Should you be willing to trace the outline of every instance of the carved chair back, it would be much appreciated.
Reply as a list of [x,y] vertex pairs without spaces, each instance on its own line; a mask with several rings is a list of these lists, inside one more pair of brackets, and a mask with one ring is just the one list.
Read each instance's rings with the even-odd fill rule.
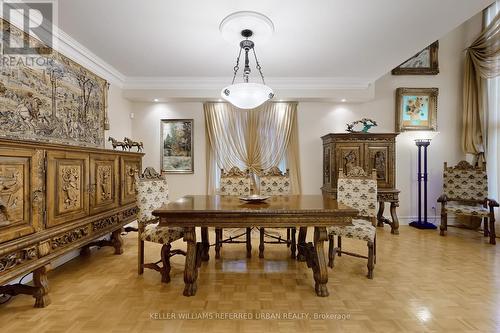
[[448,167],[446,162],[444,163],[443,184],[443,191],[446,196],[448,201],[458,201],[474,203],[485,203],[488,193],[488,183],[486,171],[484,167],[474,167],[466,161],[460,161],[456,166]]
[[377,205],[377,180],[376,171],[374,168],[370,175],[358,166],[356,166],[351,168],[347,174],[344,174],[343,170],[339,168],[339,177],[337,187],[337,198],[339,202],[359,210],[359,216],[374,219],[377,213],[376,207]]
[[259,191],[261,195],[286,195],[290,194],[291,190],[290,188],[291,186],[288,168],[284,174],[278,167],[274,167],[264,172],[264,171],[261,172],[259,184]]
[[156,217],[151,214],[154,210],[160,207],[165,203],[168,203],[168,186],[166,178],[158,173],[153,167],[147,167],[141,175],[136,174],[135,177],[136,182],[137,202],[139,210],[137,217],[137,220],[139,224],[139,230],[145,226],[145,224],[156,221]]
[[242,196],[250,194],[251,182],[249,170],[242,171],[236,167],[232,167],[229,171],[225,172],[223,169],[221,170],[220,187],[218,194],[223,195]]

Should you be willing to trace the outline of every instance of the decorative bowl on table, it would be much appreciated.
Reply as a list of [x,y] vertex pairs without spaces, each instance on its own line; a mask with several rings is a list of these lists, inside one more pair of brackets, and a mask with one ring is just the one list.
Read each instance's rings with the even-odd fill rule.
[[262,202],[271,197],[267,195],[260,195],[252,194],[254,195],[243,196],[239,197],[240,200],[248,202],[253,202],[255,203]]

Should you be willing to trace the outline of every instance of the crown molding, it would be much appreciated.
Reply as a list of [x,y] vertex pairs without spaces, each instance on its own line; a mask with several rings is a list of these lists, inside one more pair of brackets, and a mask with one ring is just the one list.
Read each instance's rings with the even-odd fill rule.
[[[114,84],[122,88],[126,78],[123,74],[111,65],[96,55],[61,29],[54,23],[52,29],[53,42],[52,49],[74,61],[108,81],[109,83]],[[41,27],[45,33],[49,34],[50,32],[46,24],[42,24]],[[21,31],[25,31],[23,27],[13,22],[9,22]],[[1,12],[0,17],[5,18]],[[37,25],[35,21],[32,25]]]
[[[142,90],[186,90],[190,89],[197,90],[210,90],[215,89],[220,90],[221,88],[230,84],[232,79],[231,77],[126,77],[123,86],[124,89]],[[375,80],[368,78],[352,78],[330,77],[270,77],[266,79],[266,84],[270,86],[274,89],[301,90],[349,90],[366,89],[370,87]]]
[[122,88],[127,77],[111,65],[96,55],[80,43],[59,28],[55,35],[58,40],[56,51],[68,57],[105,79],[112,84],[114,84]]

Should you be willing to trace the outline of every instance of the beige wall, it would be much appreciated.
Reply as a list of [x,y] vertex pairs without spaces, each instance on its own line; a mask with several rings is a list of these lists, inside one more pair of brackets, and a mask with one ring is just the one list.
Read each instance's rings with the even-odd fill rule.
[[109,136],[121,141],[122,141],[124,137],[132,137],[132,122],[129,114],[132,112],[132,103],[128,100],[122,97],[122,90],[117,86],[112,84],[109,89],[108,98],[108,115],[111,129],[105,132],[106,148],[112,148],[111,144],[107,141]]
[[206,194],[205,138],[204,115],[203,117],[202,103],[133,103],[134,118],[132,121],[132,136],[137,140],[143,141],[146,154],[143,159],[143,167],[151,166],[160,171],[160,119],[194,119],[194,174],[168,174],[167,177],[169,184],[169,194],[171,199],[175,199],[183,196],[187,194]]
[[[298,107],[299,135],[303,194],[319,193],[322,182],[322,147],[320,136],[333,132],[344,132],[346,123],[365,117],[375,119],[379,125],[372,131],[381,132],[393,132],[395,115],[395,88],[400,87],[439,87],[438,110],[438,129],[440,133],[429,146],[429,215],[434,215],[432,208],[442,189],[442,166],[444,161],[455,163],[464,157],[460,148],[461,104],[461,89],[463,50],[480,30],[481,18],[479,14],[440,40],[439,58],[440,62],[440,74],[435,76],[394,76],[387,74],[375,82],[375,98],[372,102],[358,104],[339,103],[300,102]],[[201,194],[206,192],[205,163],[205,139],[202,103],[133,103],[132,107],[135,117],[132,122],[133,137],[144,141],[146,155],[144,159],[144,166],[160,167],[159,121],[163,118],[194,118],[195,136],[195,173],[191,175],[169,175],[171,199],[175,199],[185,194]],[[401,191],[399,215],[403,224],[416,215],[416,147],[410,133],[402,133],[397,139],[397,186]]]
[[[378,122],[378,127],[374,128],[373,132],[393,132],[395,128],[395,90],[399,87],[439,87],[438,108],[438,129],[440,133],[432,142],[429,148],[429,177],[428,210],[429,215],[435,215],[431,208],[437,206],[436,199],[442,192],[442,169],[444,160],[453,164],[464,158],[460,145],[461,121],[461,87],[464,50],[479,31],[482,18],[478,15],[453,31],[440,40],[439,52],[440,72],[437,76],[394,76],[389,73],[375,82],[375,99],[371,102],[359,104],[299,103],[299,122],[302,182],[303,193],[320,193],[319,188],[322,182],[321,173],[322,156],[320,136],[332,132],[344,132],[346,123],[365,117],[372,118]],[[407,132],[398,135],[396,148],[397,186],[401,191],[399,214],[400,218],[410,220],[417,214],[417,148],[414,143],[412,133]]]

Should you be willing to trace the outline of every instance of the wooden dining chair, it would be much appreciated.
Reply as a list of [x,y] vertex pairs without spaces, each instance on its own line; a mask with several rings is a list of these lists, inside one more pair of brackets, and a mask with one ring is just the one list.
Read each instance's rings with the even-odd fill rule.
[[[136,174],[136,181],[137,203],[139,210],[137,215],[138,227],[138,275],[143,274],[145,268],[152,269],[160,272],[162,277],[161,280],[164,284],[170,282],[170,258],[177,254],[186,255],[185,251],[171,249],[171,243],[184,237],[183,228],[161,227],[160,228],[158,218],[152,215],[153,211],[168,202],[168,186],[166,178],[156,172],[154,168],[147,167],[141,176]],[[154,263],[144,263],[144,242],[147,241],[162,244],[161,253],[161,259]]]
[[[220,187],[218,193],[219,195],[242,196],[247,196],[250,194],[251,184],[250,174],[249,170],[241,171],[238,167],[233,167],[228,171],[221,170]],[[220,259],[220,249],[224,243],[246,243],[247,258],[251,258],[251,252],[252,248],[251,241],[251,228],[239,229],[232,228],[227,230],[229,234],[224,239],[223,228],[215,228],[215,234],[216,238],[215,245],[216,259]],[[243,236],[247,238],[243,241],[237,240]]]
[[[328,254],[329,260],[328,266],[333,268],[336,253],[339,257],[344,254],[360,258],[368,259],[368,272],[367,277],[372,280],[373,276],[374,265],[376,262],[376,231],[377,183],[376,170],[373,170],[370,176],[360,167],[355,166],[345,175],[343,170],[339,168],[339,176],[337,188],[337,200],[341,203],[359,210],[358,218],[352,220],[352,225],[348,226],[334,226],[328,228],[329,242],[329,250]],[[368,256],[366,256],[342,250],[342,237],[356,239],[367,242],[368,252]],[[336,235],[338,243],[336,248],[333,240]]]
[[498,202],[488,197],[488,184],[487,173],[485,167],[474,167],[466,161],[461,161],[455,166],[448,167],[446,162],[444,163],[443,182],[443,194],[436,200],[441,203],[441,216],[440,235],[444,236],[447,229],[447,219],[448,213],[458,215],[479,217],[484,220],[484,237],[489,237],[489,243],[493,245],[496,244],[495,221],[494,208],[499,206]]
[[[274,167],[266,171],[262,170],[260,175],[259,186],[259,191],[260,195],[268,195],[273,196],[286,195],[290,194],[291,185],[288,168],[284,174],[278,167]],[[282,228],[265,229],[264,227],[260,227],[259,259],[264,257],[265,244],[285,244],[290,248],[291,254],[291,258],[295,260],[296,254],[296,228],[286,228],[287,232],[287,236],[286,239],[282,238],[281,233]],[[271,240],[266,240],[267,238]]]

